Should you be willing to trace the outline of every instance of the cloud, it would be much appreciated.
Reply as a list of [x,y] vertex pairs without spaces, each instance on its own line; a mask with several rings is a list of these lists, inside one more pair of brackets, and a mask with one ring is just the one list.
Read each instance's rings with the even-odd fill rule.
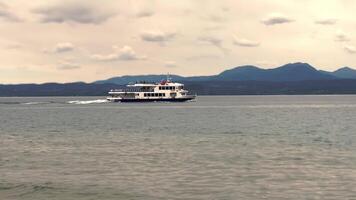
[[214,36],[202,36],[198,38],[198,41],[202,42],[206,44],[208,44],[221,48],[222,46],[222,39],[218,38]]
[[355,54],[356,52],[356,47],[351,45],[348,45],[344,47],[344,50],[349,53],[351,54]]
[[157,2],[154,1],[156,0],[150,1],[152,0],[147,0],[143,1],[138,1],[132,4],[133,12],[133,16],[139,18],[144,18],[153,16],[155,13],[155,9],[157,6]]
[[198,41],[204,44],[206,44],[214,46],[220,49],[225,54],[227,54],[229,51],[229,49],[223,47],[223,40],[217,37],[210,35],[208,36],[202,36],[198,38]]
[[332,25],[336,24],[337,20],[338,19],[318,19],[320,20],[316,20],[315,23],[315,24],[324,25]]
[[177,66],[176,62],[172,61],[166,61],[165,63],[165,67],[172,68],[177,67]]
[[63,42],[61,43],[57,43],[53,48],[47,49],[48,48],[44,49],[43,48],[43,53],[62,53],[72,51],[76,48],[75,47],[72,43],[68,42]]
[[239,38],[235,37],[233,43],[233,44],[244,47],[256,47],[260,45],[260,43],[255,41],[247,40],[249,39]]
[[335,36],[335,41],[339,42],[343,42],[350,41],[350,38],[348,34],[340,30],[338,31],[337,32]]
[[57,69],[62,70],[72,70],[81,68],[81,66],[79,64],[66,61],[64,61],[60,63],[57,67]]
[[150,42],[166,42],[173,39],[176,35],[176,33],[169,33],[161,31],[145,31],[141,33],[140,36],[142,40]]
[[292,22],[295,20],[288,18],[290,17],[285,16],[282,14],[277,13],[273,13],[269,15],[260,21],[262,22],[262,23],[266,25],[274,25],[288,23]]
[[149,9],[145,8],[147,9],[143,9],[139,11],[136,13],[136,17],[141,18],[153,16],[155,13],[153,10]]
[[102,23],[106,21],[117,14],[115,10],[111,7],[109,3],[105,2],[106,3],[101,3],[98,1],[86,1],[82,0],[76,1],[70,1],[66,0],[64,1],[60,1],[55,4],[44,7],[37,8],[32,12],[42,15],[41,22],[46,23],[52,23],[50,22],[56,23],[73,22],[85,24],[98,24]]
[[[214,23],[219,24],[226,22],[229,20],[228,13],[229,12],[231,8],[230,8],[226,6],[219,6],[217,3],[213,9],[209,9],[202,13],[201,17],[199,17],[203,20]],[[208,4],[210,4],[209,2]]]
[[66,52],[74,50],[74,48],[75,48],[73,44],[69,42],[64,42],[66,43],[59,43],[54,47],[53,52],[58,53]]
[[98,54],[92,56],[92,59],[99,61],[114,61],[118,60],[123,61],[129,61],[146,59],[146,56],[138,56],[136,52],[129,46],[125,46],[120,49],[116,48],[118,47],[113,47],[114,51],[115,52],[106,55],[102,55]]
[[16,15],[11,12],[9,7],[5,4],[0,2],[0,18],[1,18],[7,21],[14,22],[21,22],[22,20]]
[[142,57],[138,56],[134,50],[129,46],[124,46],[124,47],[120,49],[118,58],[121,60],[133,60],[144,59],[144,57]]

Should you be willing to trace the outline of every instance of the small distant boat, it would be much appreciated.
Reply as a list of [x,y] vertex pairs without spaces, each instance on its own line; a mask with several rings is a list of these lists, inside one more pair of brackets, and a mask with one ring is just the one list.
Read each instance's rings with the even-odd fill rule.
[[172,82],[168,76],[167,79],[162,81],[158,83],[153,83],[141,82],[127,85],[127,89],[114,89],[109,91],[108,94],[107,100],[111,102],[158,102],[162,101],[173,102],[183,102],[195,99],[197,95],[189,95],[187,90],[184,88],[184,84]]

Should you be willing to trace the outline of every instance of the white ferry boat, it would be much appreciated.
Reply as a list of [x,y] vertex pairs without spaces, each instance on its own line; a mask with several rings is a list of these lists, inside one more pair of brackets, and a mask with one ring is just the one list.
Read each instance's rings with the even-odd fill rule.
[[106,100],[113,102],[150,102],[161,101],[178,102],[182,102],[195,99],[197,95],[189,95],[187,90],[184,89],[184,84],[171,82],[171,81],[168,77],[167,80],[164,80],[159,83],[149,83],[143,82],[127,85],[127,89],[115,89],[108,92],[109,96]]

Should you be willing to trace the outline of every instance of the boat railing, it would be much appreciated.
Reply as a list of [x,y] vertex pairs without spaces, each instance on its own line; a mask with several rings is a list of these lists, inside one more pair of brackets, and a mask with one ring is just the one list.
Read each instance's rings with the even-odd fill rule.
[[129,82],[129,85],[140,84],[158,84],[156,82],[150,81],[136,81],[134,82]]
[[154,92],[154,90],[152,89],[137,89],[132,88],[128,89],[115,89],[109,91],[111,92]]

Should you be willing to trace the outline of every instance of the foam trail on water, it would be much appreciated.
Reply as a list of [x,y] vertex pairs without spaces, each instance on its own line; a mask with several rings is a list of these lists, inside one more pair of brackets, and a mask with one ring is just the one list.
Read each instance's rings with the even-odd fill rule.
[[105,103],[109,102],[105,99],[98,99],[96,100],[88,100],[84,101],[80,100],[69,101],[66,103],[73,104],[96,104]]
[[25,103],[21,103],[24,105],[32,105],[45,104],[49,104],[52,102],[27,102]]

